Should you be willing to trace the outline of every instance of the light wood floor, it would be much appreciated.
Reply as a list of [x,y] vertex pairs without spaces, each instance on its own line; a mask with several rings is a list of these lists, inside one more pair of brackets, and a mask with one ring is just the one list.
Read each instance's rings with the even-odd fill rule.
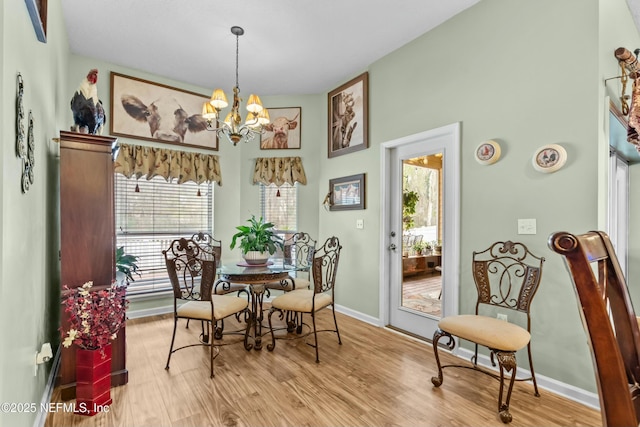
[[[429,344],[411,339],[391,331],[370,325],[337,313],[343,344],[338,345],[335,333],[320,333],[320,364],[315,364],[314,349],[301,340],[278,340],[274,351],[246,351],[240,343],[222,347],[215,365],[216,378],[209,379],[208,348],[194,346],[174,353],[169,371],[164,370],[172,329],[172,319],[167,316],[129,321],[127,328],[127,360],[129,384],[111,389],[113,402],[109,412],[87,417],[64,412],[50,413],[45,426],[410,426],[503,426],[497,413],[498,381],[472,370],[450,368],[444,371],[444,385],[434,389],[430,380],[436,371],[432,348]],[[602,424],[599,412],[543,390],[539,398],[534,397],[530,383],[515,384],[511,402],[512,426],[597,426]],[[192,324],[188,330],[180,321],[177,333],[178,343],[194,342],[199,332],[199,325]],[[330,309],[319,314],[319,325],[325,327],[332,323]],[[441,352],[444,363],[459,359]],[[58,402],[61,394],[56,388],[51,401]]]

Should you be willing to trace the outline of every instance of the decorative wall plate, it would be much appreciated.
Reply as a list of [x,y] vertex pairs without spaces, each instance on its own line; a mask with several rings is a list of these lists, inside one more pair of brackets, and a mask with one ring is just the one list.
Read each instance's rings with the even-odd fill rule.
[[476,160],[481,164],[485,165],[489,165],[494,163],[498,161],[500,157],[501,153],[500,145],[496,141],[492,140],[488,140],[483,142],[476,148],[475,155]]
[[563,167],[567,159],[567,154],[565,149],[561,146],[557,144],[550,144],[541,147],[536,151],[532,159],[533,166],[537,171],[545,173],[551,173],[556,171]]

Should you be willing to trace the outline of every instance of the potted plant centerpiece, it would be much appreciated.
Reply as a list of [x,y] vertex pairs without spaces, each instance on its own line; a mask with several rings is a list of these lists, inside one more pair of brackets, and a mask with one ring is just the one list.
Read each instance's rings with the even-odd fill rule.
[[230,248],[234,249],[236,245],[237,239],[240,239],[239,244],[244,258],[247,264],[254,265],[266,264],[270,255],[274,254],[278,248],[283,249],[282,239],[273,231],[274,224],[269,222],[265,222],[261,216],[258,220],[253,214],[248,221],[250,226],[239,226],[235,228],[239,230],[232,238]]

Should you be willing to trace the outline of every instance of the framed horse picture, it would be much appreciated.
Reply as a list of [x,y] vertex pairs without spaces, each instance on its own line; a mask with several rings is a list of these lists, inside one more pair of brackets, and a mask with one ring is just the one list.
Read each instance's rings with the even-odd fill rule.
[[350,153],[368,148],[368,73],[365,72],[334,90],[328,94],[328,157],[330,158]]

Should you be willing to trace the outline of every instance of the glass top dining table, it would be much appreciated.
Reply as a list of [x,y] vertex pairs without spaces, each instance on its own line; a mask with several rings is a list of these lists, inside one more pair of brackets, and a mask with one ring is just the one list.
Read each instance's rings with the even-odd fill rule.
[[223,264],[218,270],[221,280],[225,280],[234,283],[260,284],[288,278],[290,272],[301,270],[294,265],[285,261],[284,259],[273,259],[266,264],[256,265],[250,265],[243,262],[239,262]]
[[266,284],[279,282],[284,285],[289,280],[296,280],[290,274],[291,272],[307,270],[298,267],[284,259],[274,259],[263,265],[249,265],[244,262],[227,263],[220,266],[218,270],[219,278],[216,285],[221,284],[226,288],[225,283],[230,284],[247,284],[250,292],[251,314],[249,321],[252,323],[249,327],[253,329],[253,345],[246,340],[244,346],[248,350],[254,349],[261,350],[262,346],[262,322],[264,318],[263,311],[263,304],[264,296],[267,290]]

